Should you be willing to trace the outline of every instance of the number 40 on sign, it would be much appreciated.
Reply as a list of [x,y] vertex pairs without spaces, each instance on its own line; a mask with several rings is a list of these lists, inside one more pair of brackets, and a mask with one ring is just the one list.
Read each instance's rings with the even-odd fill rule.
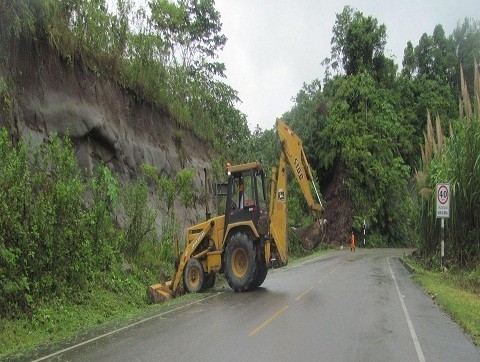
[[436,218],[449,218],[450,210],[450,184],[446,183],[437,184],[436,197]]

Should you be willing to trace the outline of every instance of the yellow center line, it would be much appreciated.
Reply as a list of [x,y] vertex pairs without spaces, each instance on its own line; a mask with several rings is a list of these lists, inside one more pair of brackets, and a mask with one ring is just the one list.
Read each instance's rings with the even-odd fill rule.
[[314,287],[312,285],[311,287],[301,294],[295,298],[296,301],[300,300],[303,296],[310,292]]
[[[288,304],[280,309],[256,328],[250,331],[249,336],[252,336],[256,334],[281,315],[289,308]],[[331,274],[335,272],[338,268],[345,264],[346,263],[342,263],[342,264],[338,266],[332,270],[326,275],[317,282],[319,284],[324,280]],[[312,286],[309,288],[304,292],[295,298],[296,301],[298,301],[302,298],[313,289],[314,289],[314,286]]]
[[333,273],[340,267],[346,263],[342,263],[342,264],[336,267],[332,270],[326,275],[317,281],[317,284],[319,284],[323,281]]
[[317,281],[317,284],[319,284],[329,276],[330,274],[327,275]]
[[260,331],[286,311],[289,307],[288,305],[286,306],[285,306],[279,310],[269,318],[265,321],[259,326],[253,330],[249,333],[249,336],[253,336],[254,335]]

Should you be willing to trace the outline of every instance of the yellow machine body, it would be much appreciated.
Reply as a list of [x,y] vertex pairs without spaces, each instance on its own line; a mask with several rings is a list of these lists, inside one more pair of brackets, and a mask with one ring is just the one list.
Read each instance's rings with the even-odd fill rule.
[[[229,284],[235,291],[246,291],[257,287],[263,283],[269,268],[283,266],[288,263],[287,217],[287,164],[291,167],[298,183],[313,214],[317,217],[324,211],[306,158],[300,138],[281,120],[277,120],[277,131],[282,148],[277,167],[272,168],[272,179],[268,195],[264,168],[260,163],[254,162],[237,165],[227,165],[228,183],[222,184],[226,191],[221,194],[227,198],[225,215],[215,217],[186,229],[185,248],[178,258],[173,279],[166,283],[149,286],[148,293],[152,302],[158,302],[179,294],[183,287],[188,292],[194,292],[213,287],[216,273],[224,273]],[[305,235],[309,237],[299,241],[308,249],[312,249],[323,239],[325,222],[318,219]],[[311,183],[317,196],[316,202],[310,188]]]

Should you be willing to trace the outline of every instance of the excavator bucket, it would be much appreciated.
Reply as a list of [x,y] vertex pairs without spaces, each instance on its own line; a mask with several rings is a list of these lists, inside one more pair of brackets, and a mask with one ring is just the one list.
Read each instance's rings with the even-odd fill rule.
[[179,285],[178,281],[180,277],[178,274],[180,260],[179,257],[178,246],[179,242],[177,237],[174,240],[175,256],[176,254],[178,258],[175,264],[173,280],[168,281],[164,283],[161,283],[150,285],[147,290],[147,296],[149,300],[152,304],[160,303],[177,296],[183,294],[183,289],[181,285]]
[[326,233],[326,219],[321,219],[316,221],[312,224],[307,226],[298,228],[294,228],[294,232],[297,236],[298,240],[306,250],[313,250],[317,246],[324,240]]
[[169,282],[150,285],[147,291],[147,294],[149,299],[151,303],[160,303],[173,297],[174,297],[173,292],[171,288],[172,281],[167,281]]

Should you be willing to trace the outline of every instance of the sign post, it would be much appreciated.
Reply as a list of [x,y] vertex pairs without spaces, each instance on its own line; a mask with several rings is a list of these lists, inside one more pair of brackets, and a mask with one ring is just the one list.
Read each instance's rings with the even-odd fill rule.
[[366,221],[364,218],[363,225],[363,243],[365,247],[366,241]]
[[445,221],[444,223],[445,218],[449,218],[450,210],[450,183],[438,183],[436,189],[436,217],[441,219],[441,268],[443,272],[443,265],[445,253],[444,248],[444,229]]

